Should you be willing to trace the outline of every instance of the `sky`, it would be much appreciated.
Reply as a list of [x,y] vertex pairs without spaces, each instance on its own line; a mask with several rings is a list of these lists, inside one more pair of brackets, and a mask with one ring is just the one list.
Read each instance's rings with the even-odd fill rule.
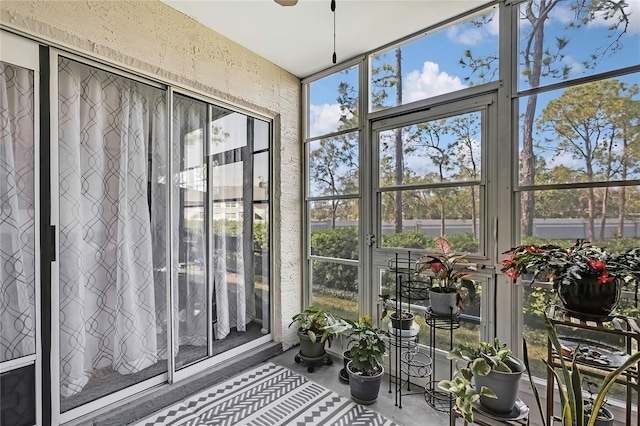
[[[403,104],[462,89],[470,85],[465,79],[470,73],[469,69],[461,67],[460,60],[468,49],[475,57],[497,56],[498,30],[497,9],[493,8],[493,19],[481,26],[473,25],[469,22],[458,23],[402,45]],[[559,61],[563,65],[570,66],[569,79],[588,75],[594,72],[585,68],[582,63],[595,48],[602,49],[611,43],[609,27],[612,21],[599,14],[583,29],[566,29],[574,19],[574,13],[569,6],[574,2],[567,0],[554,8],[545,26],[545,45],[553,52],[556,37],[566,38],[568,42]],[[341,110],[336,100],[338,96],[337,87],[342,80],[357,88],[357,68],[353,67],[346,72],[338,73],[312,83],[310,90],[310,136],[312,137],[336,131],[340,123]],[[596,69],[597,73],[640,64],[640,0],[627,0],[626,12],[630,14],[630,25],[622,40],[623,46],[619,53],[605,56]],[[552,150],[540,155],[549,155],[547,164],[552,167],[559,164],[578,165],[579,161],[565,156],[551,158]],[[538,95],[537,110],[539,114],[550,100],[559,96],[564,90],[558,90]],[[391,50],[379,55],[383,62],[395,65],[395,51]],[[640,73],[617,77],[624,82],[640,84]],[[518,88],[523,90],[529,87],[525,77],[519,72]],[[523,44],[527,32],[526,21],[522,21],[520,32]],[[542,78],[542,86],[562,81],[550,77]],[[388,107],[395,104],[395,88],[389,92]],[[521,98],[521,109],[526,104],[526,98]],[[408,165],[416,169],[418,164]],[[498,79],[497,72],[492,80]]]
[[[479,28],[468,23],[454,25],[402,46],[403,62],[403,103],[424,99],[428,97],[461,89],[469,85],[464,79],[469,73],[468,69],[461,68],[459,61],[468,48],[476,56],[495,55],[497,51],[497,11],[496,17],[489,23]],[[568,37],[569,41],[562,63],[572,67],[570,77],[583,76],[587,72],[581,63],[585,58],[586,53],[593,51],[594,46],[602,47],[609,43],[607,27],[611,22],[598,15],[588,26],[587,31],[566,30],[566,25],[572,21],[573,13],[569,7],[572,1],[567,1],[554,8],[546,27],[546,40],[553,40],[558,36]],[[349,73],[330,76],[311,84],[310,132],[312,136],[334,131],[339,124],[340,108],[336,101],[338,82],[343,81],[349,82],[355,87],[357,80],[357,71],[353,67]],[[598,72],[640,64],[640,0],[627,0],[629,5],[625,10],[631,14],[631,23],[624,41],[623,52],[607,58],[599,65]],[[634,83],[640,83],[640,78],[637,74],[632,76],[627,76],[625,80]],[[387,62],[395,63],[393,50],[387,54]],[[521,75],[520,88],[529,87]],[[542,84],[555,83],[556,79],[543,79]],[[395,94],[390,92],[390,96],[395,103]]]

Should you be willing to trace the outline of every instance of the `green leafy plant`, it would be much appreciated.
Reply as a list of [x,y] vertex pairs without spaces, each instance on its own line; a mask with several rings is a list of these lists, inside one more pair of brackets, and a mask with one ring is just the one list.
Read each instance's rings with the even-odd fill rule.
[[317,341],[323,342],[327,341],[330,347],[332,341],[336,334],[330,331],[328,327],[335,323],[336,319],[330,314],[317,307],[309,306],[308,308],[292,317],[292,321],[289,326],[290,328],[295,322],[299,326],[298,331],[307,335],[313,344]]
[[367,316],[361,316],[357,321],[353,321],[346,319],[340,319],[334,324],[326,328],[328,331],[341,337],[346,336],[350,340],[351,368],[352,372],[358,374],[366,376],[373,376],[378,374],[382,371],[383,361],[383,356],[386,349],[386,344],[383,336],[389,335],[382,330],[373,327],[371,317]]
[[637,296],[638,281],[640,283],[640,247],[631,248],[620,254],[612,254],[603,248],[578,239],[575,244],[567,249],[554,245],[539,245],[533,244],[521,245],[502,253],[510,255],[502,261],[501,271],[515,281],[523,274],[531,274],[531,283],[541,277],[553,281],[554,290],[558,291],[559,285],[578,286],[583,276],[590,275],[596,275],[599,284],[608,283],[619,277],[627,286],[634,284]]
[[[595,395],[598,392],[593,390],[597,388],[597,385],[594,381],[587,377],[583,377],[582,382],[584,384],[586,384],[586,389],[590,396],[584,401],[584,412],[585,418],[589,419],[594,413],[594,407]],[[606,397],[602,405],[598,410],[594,416],[599,417],[606,419],[609,417],[605,411]]]
[[394,319],[401,320],[413,318],[414,316],[410,311],[402,309],[396,309],[396,300],[392,298],[390,294],[382,294],[378,296],[383,305],[383,309],[380,316],[381,320],[388,316],[394,315]]
[[474,375],[486,376],[492,371],[510,372],[519,371],[518,364],[511,359],[512,351],[496,337],[493,343],[483,342],[476,344],[460,344],[448,354],[447,359],[465,362],[467,367],[459,368],[452,380],[441,380],[438,384],[438,388],[456,395],[456,405],[467,422],[473,422],[473,414],[472,403],[484,396],[490,398],[497,398],[494,391],[484,386],[478,389],[473,386],[472,381]]
[[462,281],[467,279],[471,272],[477,271],[476,265],[468,262],[467,254],[460,254],[452,251],[450,243],[445,238],[437,238],[434,243],[436,251],[432,254],[425,255],[420,259],[419,264],[418,273],[430,273],[436,280],[436,285],[446,292],[452,292],[459,288]]
[[[559,390],[561,407],[562,426],[594,426],[597,416],[591,416],[586,425],[584,424],[585,414],[590,412],[584,410],[586,404],[589,411],[598,413],[604,404],[606,396],[618,377],[640,362],[640,352],[633,354],[619,367],[605,376],[603,380],[599,391],[594,399],[585,401],[582,386],[582,379],[577,360],[578,350],[574,350],[570,365],[564,360],[561,344],[558,339],[556,329],[545,314],[545,320],[547,335],[560,360],[561,374],[565,384],[563,387],[559,374],[548,362],[544,361],[549,371],[553,374]],[[541,417],[544,426],[546,426],[546,417],[542,407],[541,399],[531,373],[528,374]],[[525,365],[530,372],[526,340],[523,339],[524,359]]]
[[435,253],[426,255],[419,260],[417,274],[426,274],[434,279],[432,289],[444,293],[457,293],[456,305],[461,309],[468,294],[472,300],[475,296],[475,286],[472,280],[469,279],[471,273],[477,271],[477,266],[469,262],[467,258],[468,254],[462,254],[453,252],[450,244],[446,239],[439,237],[434,241]]

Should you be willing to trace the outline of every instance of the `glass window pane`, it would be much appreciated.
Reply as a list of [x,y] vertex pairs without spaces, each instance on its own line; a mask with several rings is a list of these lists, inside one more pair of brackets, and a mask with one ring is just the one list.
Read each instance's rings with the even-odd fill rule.
[[[559,301],[551,289],[525,285],[523,289],[523,336],[526,340],[531,374],[541,379],[547,379],[547,368],[543,361],[547,358],[547,335],[544,316],[549,310],[550,305]],[[555,327],[559,338],[584,339],[586,343],[596,341],[600,344],[617,349],[621,352],[626,353],[626,346],[622,337],[605,333],[596,333],[591,330],[585,330],[569,327]],[[608,401],[623,404],[626,399],[626,387],[620,384],[614,384],[607,396]],[[621,301],[616,313],[622,315],[628,315],[637,318],[638,311],[633,300],[626,299]],[[597,386],[592,389],[600,389],[600,383],[597,379],[583,375],[583,378],[587,377],[591,380],[596,380]],[[632,345],[632,351],[640,350],[636,345]],[[584,390],[588,383],[583,382]]]
[[213,199],[216,201],[231,200],[241,200],[243,197],[243,161],[233,162],[233,163],[217,165],[212,168],[212,183]]
[[269,194],[269,152],[263,152],[254,155],[253,160],[253,196],[254,200],[268,200]]
[[176,359],[176,368],[180,369],[208,355],[207,301],[207,228],[206,224],[207,186],[206,148],[207,104],[181,96],[175,95],[173,110],[173,140],[174,158],[178,158],[178,168],[173,168],[177,175],[177,191],[173,190],[176,204],[174,217],[177,222],[173,237],[179,239],[173,243],[177,249],[177,277],[174,277],[174,290],[177,295],[177,313],[174,317],[174,328],[178,334],[179,349]]
[[[167,288],[168,273],[175,271],[176,286],[178,281],[178,259],[173,266],[167,264],[166,254],[169,234],[167,215],[168,182],[175,181],[176,200],[191,200],[191,193],[198,193],[202,185],[195,154],[200,126],[173,126],[185,144],[185,151],[177,150],[174,159],[174,177],[168,177],[167,134],[166,93],[159,89],[60,57],[58,68],[58,151],[60,236],[59,241],[59,298],[60,408],[64,412],[138,383],[167,371],[168,326]],[[185,235],[188,229],[199,230],[195,220],[193,228],[186,226],[187,219],[183,217],[178,231]],[[180,260],[188,271],[187,265],[195,267],[195,262]],[[180,254],[185,256],[191,246],[183,245]]]
[[[426,249],[432,247],[434,239],[444,235],[456,251],[475,253],[479,253],[480,249],[478,238],[482,221],[480,203],[480,186],[470,186],[398,191],[388,191],[381,193],[380,211],[382,216],[381,228],[382,238],[379,243],[381,247]],[[398,202],[401,209],[398,213]]]
[[343,130],[352,129],[358,127],[359,91],[358,80],[359,66],[354,66],[313,82],[309,84],[309,137],[311,138]]
[[311,283],[312,297],[311,304],[333,314],[339,318],[344,318],[355,320],[358,318],[358,265],[348,265],[314,260],[312,263],[312,276]]
[[247,123],[248,117],[243,114],[234,112],[217,107],[213,107],[213,118],[210,124],[210,154],[215,154],[246,146],[247,142]]
[[[451,341],[449,329],[435,329],[436,335],[435,339],[436,348],[449,352],[452,341],[454,347],[461,343],[476,343],[480,341],[482,331],[480,326],[482,294],[484,280],[473,280],[475,287],[475,294],[465,293],[464,305],[460,317],[460,327],[454,326],[453,339]],[[426,323],[424,312],[430,304],[427,289],[429,284],[422,284],[427,281],[423,276],[411,276],[411,281],[418,284],[412,284],[411,294],[404,289],[402,293],[403,309],[407,309],[415,314],[415,321],[420,327],[418,342],[425,345],[430,341],[430,330]],[[400,282],[400,278],[405,285],[408,279],[405,273],[397,276],[395,272],[384,269],[380,271],[379,294],[389,294],[396,298],[396,287]],[[407,253],[399,257],[399,263],[409,258]],[[383,321],[383,328],[388,327],[389,320],[388,315]],[[409,295],[413,299],[410,306],[406,305]],[[417,258],[412,253],[411,258]]]
[[358,139],[359,133],[355,132],[331,138],[314,141],[309,143],[309,196],[314,197],[318,196],[355,194],[359,193],[359,164]]
[[369,111],[376,111],[413,102],[456,91],[471,86],[498,80],[498,7],[494,6],[469,17],[421,37],[384,51],[372,55],[370,65],[371,69],[369,85],[370,97]]
[[[523,193],[523,197],[532,199],[534,203],[534,212],[531,228],[529,233],[522,231],[521,240],[523,244],[537,244],[544,242],[569,247],[578,239],[584,239],[610,248],[615,251],[628,247],[640,245],[640,228],[638,224],[640,217],[640,186],[616,186],[614,187],[600,187],[580,189],[544,190]],[[523,221],[525,216],[523,205]]]
[[602,80],[536,95],[520,98],[520,153],[520,181],[522,185],[535,185],[622,180],[640,179],[640,140],[637,136],[640,119],[640,96],[638,84],[640,73],[607,80]]
[[[597,187],[590,189],[575,189],[530,191],[522,194],[522,198],[534,200],[534,213],[530,227],[521,227],[523,231],[520,239],[523,244],[551,244],[567,247],[572,246],[577,239],[585,239],[616,253],[640,245],[640,229],[637,225],[640,217],[640,186],[635,186],[618,187]],[[552,303],[558,303],[558,296],[550,289],[527,286],[523,288],[524,337],[527,341],[532,374],[541,378],[546,378],[546,368],[541,360],[546,359],[547,349],[547,337],[544,321],[544,314]],[[616,313],[637,316],[638,310],[632,300],[621,301]],[[571,331],[574,338],[577,333],[589,340],[608,338],[603,334],[596,335],[591,332],[575,330]],[[624,399],[624,394],[621,388],[617,387],[609,394],[611,398]],[[619,347],[624,351],[624,347],[613,339],[606,342],[608,346]]]
[[269,148],[270,142],[270,126],[268,122],[261,120],[257,119],[253,119],[254,133],[254,151],[264,150]]
[[378,144],[380,154],[379,181],[381,187],[415,184],[453,182],[477,181],[481,180],[481,151],[482,147],[481,112],[477,111],[443,119],[433,120],[380,132]]
[[[640,64],[640,33],[638,29],[638,2],[634,1],[624,3],[600,1],[581,2],[577,7],[570,1],[548,2],[534,0],[520,3],[518,18],[518,61],[519,71],[518,88],[522,90],[547,85],[561,81],[636,65]],[[540,25],[540,19],[544,19],[544,24]]]
[[220,118],[215,116],[218,110],[214,108],[213,126],[220,128],[218,145],[214,146],[209,157],[212,165],[209,186],[211,193],[211,216],[213,220],[210,226],[212,236],[210,254],[212,265],[210,281],[213,285],[213,355],[224,352],[261,337],[270,331],[269,290],[268,210],[269,190],[269,152],[255,152],[256,135],[254,131],[259,120],[237,113],[228,114]]
[[356,260],[359,256],[359,225],[358,200],[352,199],[338,199],[332,200],[310,202],[310,210],[311,254],[317,256]]
[[34,71],[0,61],[0,146],[0,238],[0,362],[7,361],[33,354],[36,348],[36,304],[36,230],[35,201],[39,195],[35,192],[34,153],[35,140],[34,133]]
[[271,331],[270,322],[270,282],[269,278],[270,274],[269,262],[270,258],[269,245],[269,217],[268,215],[269,205],[265,203],[254,204],[253,237],[254,257],[254,270],[255,288],[256,306],[255,315],[256,321],[261,324],[261,330],[263,334]]

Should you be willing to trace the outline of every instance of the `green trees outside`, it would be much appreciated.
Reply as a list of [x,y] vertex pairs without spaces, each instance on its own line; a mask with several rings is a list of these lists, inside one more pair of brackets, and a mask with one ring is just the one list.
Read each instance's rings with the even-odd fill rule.
[[[574,241],[535,237],[534,224],[538,221],[585,220],[584,237],[614,251],[638,245],[638,237],[624,234],[629,224],[640,222],[640,186],[629,184],[638,179],[640,171],[640,105],[638,84],[625,83],[637,62],[610,60],[629,53],[637,38],[629,27],[630,19],[626,3],[606,0],[527,0],[514,5],[518,14],[517,90],[519,99],[519,139],[512,142],[519,151],[519,193],[522,243],[553,243],[569,247]],[[482,193],[482,143],[489,145],[496,141],[481,141],[481,111],[437,119],[380,132],[380,141],[364,141],[376,150],[381,201],[379,218],[389,233],[378,237],[378,246],[411,249],[432,248],[433,237],[419,230],[407,231],[407,222],[439,221],[439,230],[460,252],[476,252],[479,244],[477,224],[483,221],[480,200],[488,194]],[[359,165],[351,160],[358,159],[358,99],[352,86],[340,83],[337,100],[342,113],[340,131],[354,130],[353,145],[333,136],[331,144],[311,142],[319,150],[311,152],[311,183],[323,181],[322,190],[312,195],[327,198],[312,202],[311,237],[313,254],[340,259],[357,259],[358,232],[355,227],[343,229],[351,207],[341,195],[357,195]],[[373,112],[403,104],[402,91],[403,84],[402,55],[410,54],[412,47],[403,45],[371,57],[369,108]],[[523,300],[525,333],[530,344],[541,351],[546,350],[542,316],[554,296],[549,290],[526,287]],[[357,268],[340,266],[337,262],[314,261],[313,290],[332,288],[341,299],[357,293]],[[498,56],[482,56],[478,47],[472,47],[460,54],[462,70],[456,76],[473,86],[494,80],[498,69]],[[496,25],[494,12],[473,18],[471,23],[479,28]],[[607,71],[600,80],[579,84],[552,84]],[[600,27],[602,38],[584,47],[581,33]],[[466,220],[472,232],[457,234],[451,230],[451,220]],[[618,311],[638,317],[640,311],[632,303],[623,302]],[[383,277],[381,285],[385,288],[393,284],[391,277]],[[621,67],[628,67],[625,73],[611,77]],[[616,230],[611,234],[611,222],[616,223]],[[331,176],[330,167],[341,176]]]
[[[607,55],[614,53],[622,47],[618,42],[627,29],[630,20],[618,3],[600,0],[573,0],[569,2],[561,0],[527,0],[520,8],[522,20],[528,22],[529,31],[525,33],[520,43],[521,49],[519,53],[521,58],[520,71],[530,88],[540,87],[542,78],[567,79],[573,67],[563,61],[570,41],[567,36],[555,36],[555,44],[551,41],[545,32],[545,24],[554,10],[567,6],[574,12],[572,20],[566,24],[566,29],[585,27],[592,21],[602,16],[611,23],[609,27],[611,34],[610,44],[606,46],[595,46],[582,63],[586,69],[594,69]],[[534,150],[534,128],[538,98],[537,93],[528,97],[522,121],[521,151],[520,155],[522,168],[521,179],[522,185],[529,186],[535,183],[536,156]],[[522,209],[521,222],[521,235],[531,236],[533,232],[533,222],[536,200],[533,192],[523,192],[521,198]]]
[[[553,150],[553,158],[568,157],[578,162],[573,169],[558,165],[559,171],[551,170],[548,176],[552,183],[565,183],[564,178],[573,181],[595,182],[624,181],[630,172],[637,173],[640,156],[639,124],[640,118],[640,100],[633,100],[639,91],[638,85],[634,84],[630,86],[617,80],[603,80],[568,88],[558,98],[551,100],[543,110],[537,121],[538,128],[550,136],[536,144],[537,149]],[[616,188],[605,187],[598,190],[590,187],[586,192],[586,218],[588,223],[587,238],[591,241],[604,240],[606,221],[610,211],[617,211],[619,236],[623,236],[623,228],[628,189],[624,187]],[[600,233],[595,235],[595,220],[600,216]],[[556,198],[560,206],[569,205],[566,201]],[[583,200],[573,200],[578,205],[585,206]],[[563,179],[561,182],[554,182],[554,177]]]

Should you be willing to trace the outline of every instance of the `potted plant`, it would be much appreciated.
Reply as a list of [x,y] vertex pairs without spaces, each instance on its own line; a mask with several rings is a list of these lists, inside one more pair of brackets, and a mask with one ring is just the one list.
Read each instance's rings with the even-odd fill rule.
[[[561,373],[565,383],[563,387],[559,374],[546,360],[547,369],[554,375],[559,391],[563,426],[598,426],[599,416],[589,415],[594,412],[599,413],[611,412],[603,407],[606,395],[616,381],[619,376],[625,373],[627,369],[632,368],[640,362],[640,352],[634,353],[624,363],[604,377],[600,389],[595,398],[590,398],[586,403],[587,407],[585,411],[585,400],[583,396],[582,378],[577,361],[579,350],[574,351],[569,367],[562,356],[560,358]],[[542,402],[534,380],[528,367],[529,361],[526,340],[523,339],[523,347],[524,361],[529,371],[528,376],[542,420],[543,426],[547,426],[545,413],[542,408]],[[553,324],[545,314],[545,322],[548,337],[557,354],[562,354],[562,347]]]
[[475,295],[475,286],[469,278],[469,273],[477,271],[476,265],[468,262],[467,255],[453,252],[450,243],[445,239],[440,237],[435,240],[435,253],[423,256],[418,263],[418,274],[426,273],[433,277],[433,284],[429,291],[432,313],[439,315],[457,315],[462,306],[467,292],[472,299]]
[[[594,392],[595,386],[597,386],[595,382],[584,376],[582,383],[586,383],[587,392],[589,393],[589,397],[584,401],[584,420],[583,424],[587,424],[591,417],[594,416],[594,407],[595,399],[594,395],[598,392]],[[615,418],[612,412],[604,406],[605,402],[600,407],[595,415],[595,426],[612,426]]]
[[602,248],[578,239],[572,247],[564,248],[554,245],[522,245],[511,249],[503,254],[510,254],[502,263],[501,271],[515,281],[523,274],[530,274],[532,283],[540,277],[552,281],[554,290],[558,295],[565,308],[582,316],[605,317],[611,314],[618,304],[622,287],[635,284],[636,299],[637,301],[637,286],[640,279],[640,248],[630,249],[616,256]]
[[383,309],[380,316],[381,320],[388,316],[391,322],[391,327],[395,330],[410,330],[414,321],[415,315],[409,311],[399,308],[399,304],[388,294],[378,295],[383,305]]
[[[330,331],[328,327],[335,323],[335,318],[330,314],[317,307],[311,306],[294,316],[289,326],[290,327],[294,324],[298,324],[298,334],[300,341],[300,357],[308,361],[321,359],[325,354],[325,344],[327,341],[330,348],[332,341],[336,334]],[[300,360],[296,358],[296,363]]]
[[511,351],[496,338],[494,343],[482,342],[475,344],[461,344],[448,354],[448,359],[462,361],[467,365],[458,369],[452,380],[441,380],[437,386],[444,391],[452,393],[456,398],[456,406],[467,422],[473,422],[473,402],[479,401],[487,411],[499,414],[507,414],[512,412],[516,402],[521,376],[525,369],[524,363],[512,355]]
[[386,344],[383,338],[386,334],[383,330],[375,329],[372,324],[372,319],[366,315],[355,321],[341,319],[334,325],[327,328],[332,332],[348,336],[351,342],[349,351],[352,358],[346,368],[349,377],[350,393],[353,400],[360,404],[369,405],[376,402],[384,373],[383,358],[386,348]]

